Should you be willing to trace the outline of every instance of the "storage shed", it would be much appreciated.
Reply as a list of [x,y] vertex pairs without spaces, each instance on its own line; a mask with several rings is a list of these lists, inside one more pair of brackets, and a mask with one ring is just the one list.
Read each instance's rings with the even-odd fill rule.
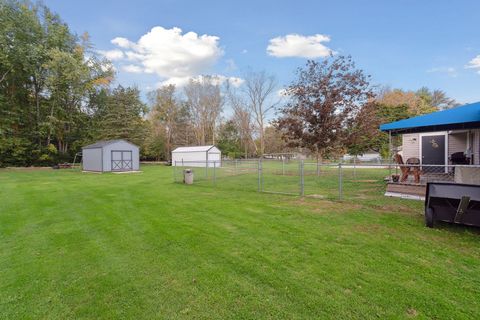
[[139,171],[139,147],[125,140],[109,140],[107,141],[100,141],[82,148],[82,162],[84,171],[104,172],[117,171],[115,172],[124,171]]
[[183,147],[179,147],[172,151],[172,166],[181,166],[202,167],[206,167],[208,164],[208,167],[220,167],[221,163],[221,152],[218,148],[213,145],[206,146],[199,146]]

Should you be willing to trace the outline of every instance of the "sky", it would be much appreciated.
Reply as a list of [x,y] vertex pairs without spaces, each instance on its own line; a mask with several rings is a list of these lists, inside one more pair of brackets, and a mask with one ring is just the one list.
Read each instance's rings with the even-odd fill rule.
[[331,54],[351,55],[359,68],[372,76],[372,84],[417,91],[422,86],[442,90],[461,103],[480,101],[480,29],[478,25],[480,1],[400,1],[353,0],[349,1],[272,1],[268,0],[214,1],[159,0],[155,1],[89,1],[43,0],[48,7],[59,14],[76,34],[88,32],[97,51],[112,60],[117,73],[117,83],[124,85],[135,85],[144,93],[164,84],[172,83],[181,86],[193,78],[208,74],[217,75],[221,81],[229,78],[233,84],[241,84],[243,76],[250,71],[265,71],[276,76],[280,89],[294,81],[296,69],[305,65],[307,59],[321,60]]

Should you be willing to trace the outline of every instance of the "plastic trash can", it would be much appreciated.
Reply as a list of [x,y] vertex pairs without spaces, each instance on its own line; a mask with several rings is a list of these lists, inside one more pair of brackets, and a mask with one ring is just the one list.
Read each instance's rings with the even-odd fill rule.
[[184,183],[189,185],[193,184],[194,177],[193,170],[191,169],[186,169],[183,171],[184,175]]

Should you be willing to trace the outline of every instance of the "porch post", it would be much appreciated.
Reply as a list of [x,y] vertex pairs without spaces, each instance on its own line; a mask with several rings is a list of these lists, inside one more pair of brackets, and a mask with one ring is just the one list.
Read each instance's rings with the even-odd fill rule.
[[392,142],[392,136],[391,131],[388,131],[389,141],[389,158],[391,159],[393,157]]
[[388,131],[389,139],[389,177],[391,177],[392,173],[392,165],[391,167],[393,155],[392,144],[392,135],[390,130]]

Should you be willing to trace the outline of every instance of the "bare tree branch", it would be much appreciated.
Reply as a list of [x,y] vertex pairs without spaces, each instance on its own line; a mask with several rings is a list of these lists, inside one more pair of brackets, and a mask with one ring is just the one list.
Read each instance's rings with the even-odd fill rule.
[[277,82],[274,76],[268,74],[264,71],[260,72],[251,72],[246,75],[245,80],[245,92],[247,99],[247,105],[254,118],[258,131],[260,144],[259,151],[260,155],[263,155],[265,150],[265,123],[268,112],[274,109],[277,103],[276,101],[267,105],[274,91],[277,86]]

